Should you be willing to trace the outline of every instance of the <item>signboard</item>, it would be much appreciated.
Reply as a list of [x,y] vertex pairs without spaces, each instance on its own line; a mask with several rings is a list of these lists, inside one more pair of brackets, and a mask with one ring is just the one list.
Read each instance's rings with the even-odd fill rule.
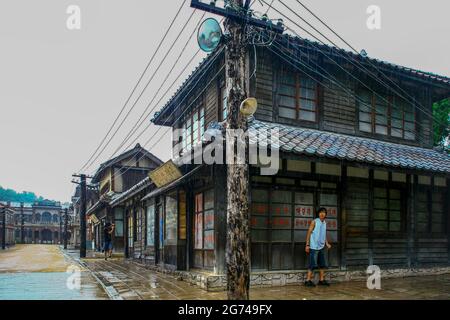
[[92,214],[89,219],[90,219],[92,223],[96,225],[97,223],[98,225],[99,221],[95,214]]
[[150,179],[154,182],[157,187],[160,188],[167,185],[176,180],[182,177],[182,175],[180,171],[176,165],[171,160],[166,163],[158,168],[149,173],[149,175]]

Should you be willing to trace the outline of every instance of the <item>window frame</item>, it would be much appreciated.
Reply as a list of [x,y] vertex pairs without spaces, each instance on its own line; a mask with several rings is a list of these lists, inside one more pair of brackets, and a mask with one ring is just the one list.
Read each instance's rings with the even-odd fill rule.
[[[289,70],[284,66],[279,71],[278,83],[276,95],[278,111],[278,118],[286,119],[304,123],[315,124],[319,124],[319,94],[320,88],[318,82],[304,74],[300,72],[293,72]],[[289,117],[280,115],[280,109],[288,109],[295,112],[295,118],[293,119]],[[282,104],[282,98],[294,99],[295,108]],[[282,92],[282,87],[291,87],[295,92],[294,96]],[[309,91],[314,91],[314,99],[307,96],[302,96],[302,89]],[[314,114],[314,120],[302,119],[302,113],[310,114]],[[303,106],[302,101],[313,102],[313,110]],[[287,81],[282,81],[290,74],[294,80],[294,84]],[[312,87],[304,85],[303,80],[312,83]]]
[[[415,99],[411,104],[391,94],[384,94],[363,88],[358,88],[358,98],[356,102],[358,119],[356,125],[358,133],[392,139],[401,139],[405,141],[414,142],[418,142],[417,117],[416,104]],[[378,123],[377,114],[377,106],[381,106],[376,101],[381,99],[380,96],[385,98],[387,100],[386,111],[386,125]],[[362,92],[364,92],[370,96],[370,110],[366,111],[362,109],[363,103],[367,103],[367,101],[362,102],[363,98]],[[393,115],[395,107],[401,107],[401,119]],[[395,120],[401,121],[401,128],[393,127],[393,124]],[[386,134],[377,131],[378,126],[386,127]],[[363,130],[361,126],[363,124],[370,126],[370,131]],[[362,119],[362,114],[369,114],[369,121]],[[406,114],[413,114],[413,120],[406,120]],[[407,130],[406,124],[413,124],[413,131]],[[401,130],[401,137],[392,134],[396,130]],[[404,107],[408,105],[412,107],[411,112],[407,112]],[[407,137],[407,133],[415,135],[413,139]],[[400,103],[396,103],[397,99]]]
[[[203,96],[199,98],[198,105],[194,109],[189,115],[184,117],[183,121],[181,126],[183,133],[181,140],[182,147],[181,149],[183,153],[191,151],[196,144],[202,141],[206,128],[206,112],[205,107],[203,103]],[[194,141],[194,137],[195,138],[195,144]]]

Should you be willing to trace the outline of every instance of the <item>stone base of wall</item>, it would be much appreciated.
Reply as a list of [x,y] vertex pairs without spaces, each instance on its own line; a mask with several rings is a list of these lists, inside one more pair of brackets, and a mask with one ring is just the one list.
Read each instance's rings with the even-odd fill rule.
[[[197,286],[207,291],[217,292],[226,290],[226,275],[216,275],[211,273],[200,271],[178,271],[162,266],[157,266],[147,263],[142,260],[134,261],[144,267],[160,273],[173,275],[179,279]],[[306,270],[299,270],[297,271],[285,271],[251,272],[251,287],[273,287],[295,285],[299,285],[305,283],[307,272]],[[437,275],[450,273],[450,266],[442,267],[412,268],[387,269],[381,270],[381,279],[408,277]],[[367,281],[368,275],[366,270],[343,271],[337,269],[327,270],[326,279],[332,283],[350,281]]]

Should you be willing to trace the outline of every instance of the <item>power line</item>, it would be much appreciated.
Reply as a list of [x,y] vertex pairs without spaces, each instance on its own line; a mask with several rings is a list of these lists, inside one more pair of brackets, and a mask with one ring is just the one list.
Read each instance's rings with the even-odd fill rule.
[[[379,83],[406,101],[408,100],[407,98],[391,87],[387,84],[381,79],[363,65],[363,64],[356,60],[350,59],[341,53],[337,53],[339,54],[353,65],[358,68],[365,71],[374,79]],[[311,27],[317,32],[328,40],[332,44],[338,49],[343,50],[335,43],[326,37],[319,31],[296,12],[291,8],[284,3],[283,1],[279,0],[280,3],[284,6],[291,12]],[[380,73],[388,80],[392,83],[404,93],[410,98],[408,99],[417,100],[410,95],[402,88],[398,85],[391,79],[385,75],[382,71],[372,64],[372,61],[369,59],[365,59],[372,67],[377,68]],[[436,119],[435,119],[432,113],[426,110],[426,108],[418,101],[416,101],[416,107],[420,110],[426,115],[430,117],[435,121],[440,122]],[[291,19],[274,8],[276,11],[298,26],[300,28],[305,31],[305,30]],[[323,44],[326,45],[323,41],[312,35],[314,38]],[[356,50],[355,51],[356,54],[360,55]],[[301,3],[297,0],[295,0],[299,3]],[[357,62],[358,66],[355,65]],[[264,2],[266,0],[261,0]]]
[[[209,86],[217,77],[225,69],[223,65],[218,71],[204,87],[200,92],[185,109],[178,118],[173,121],[177,122],[183,117],[185,113],[198,99],[206,90]],[[182,104],[189,96],[191,92],[195,89],[197,84],[199,83],[203,76],[207,74],[207,73],[213,65],[216,60],[220,55],[220,54],[224,49],[223,46],[216,54],[214,58],[208,62],[209,64],[203,72],[203,73],[195,83],[189,91],[179,103]],[[143,147],[145,148],[157,134],[165,125],[170,117],[176,113],[174,109],[169,115],[161,126],[159,126],[155,133],[144,143]],[[160,137],[149,149],[149,151],[153,149],[171,129],[172,128],[168,128],[164,134],[160,136]],[[114,172],[113,177],[119,177],[126,173],[126,172],[132,168],[128,168],[117,175]],[[143,155],[138,159],[140,160],[146,155]]]
[[170,24],[153,55],[152,56],[138,80],[132,91],[127,99],[125,103],[122,107],[121,110],[117,116],[104,137],[94,152],[78,172],[83,171],[90,162],[101,147],[116,124],[120,117],[124,111],[128,103],[138,87],[147,71],[152,63],[162,44],[166,38],[169,32],[173,26],[187,0],[184,0],[180,6],[175,16],[172,20]]
[[[285,56],[290,58],[292,61],[296,62],[304,67],[308,69],[313,73],[315,73],[324,78],[325,78],[345,91],[345,93],[354,98],[360,103],[367,104],[362,99],[352,92],[347,89],[344,85],[326,70],[315,63],[313,63],[316,67],[321,69],[324,72],[330,77],[325,76],[325,75],[317,70],[312,69],[311,67],[301,62],[301,60],[296,58],[291,57],[286,54]],[[300,70],[296,65],[284,58],[279,54],[273,50],[269,48],[269,50],[276,54],[276,55],[292,65],[297,69],[302,72],[308,73],[304,70]],[[332,90],[331,88],[315,78],[308,74],[309,77],[327,89]],[[416,130],[414,131],[415,137],[419,142],[426,143]],[[281,48],[282,44],[276,41],[275,42],[278,46],[276,47]],[[387,106],[390,105],[389,101],[383,97],[382,98],[387,102]],[[421,125],[415,119],[414,123]],[[368,89],[373,92],[371,93],[376,93],[372,89]]]
[[[374,79],[379,83],[394,93],[401,98],[406,101],[409,100],[392,88],[382,80],[375,75],[357,60],[353,61],[353,59],[349,58],[341,52],[336,51],[336,53],[357,68],[366,71]],[[278,13],[293,23],[302,30],[318,41],[323,45],[327,46],[323,41],[291,19],[276,8],[272,7]],[[410,96],[411,99],[415,100],[415,106],[426,115],[433,119],[434,117],[431,113],[426,110],[416,99]],[[280,0],[279,2],[283,5],[294,14],[309,25],[312,25],[297,14],[293,9],[289,7]],[[333,41],[329,40],[336,48],[342,50]],[[314,46],[319,47],[315,43],[311,42]],[[266,0],[260,0],[263,2],[267,4]],[[304,39],[297,34],[296,34],[299,38]],[[318,32],[325,37],[320,31],[316,31]],[[316,27],[311,26],[316,30]],[[331,60],[335,63],[337,61]]]
[[[154,94],[152,99],[143,112],[137,121],[127,135],[123,141],[110,157],[110,159],[114,156],[137,131],[141,127],[148,115],[152,113],[158,104],[159,102],[153,106],[153,108],[147,113],[150,107],[153,103],[165,84],[175,68],[186,50],[188,45],[191,41],[196,31],[206,14],[207,13],[203,13],[199,20],[199,21],[182,49],[181,53],[179,55],[171,68],[167,73],[165,78],[155,94]],[[183,70],[184,71],[193,59],[201,50],[199,49],[194,55],[190,62],[186,66]]]
[[166,60],[169,54],[172,50],[178,41],[178,40],[186,28],[196,12],[195,9],[191,14],[176,38],[161,61],[149,80],[147,82],[141,93],[136,100],[133,105],[122,120],[120,124],[115,131],[108,141],[96,157],[90,163],[86,168],[87,169],[91,167],[111,142],[122,126],[137,104],[147,88],[150,84]]

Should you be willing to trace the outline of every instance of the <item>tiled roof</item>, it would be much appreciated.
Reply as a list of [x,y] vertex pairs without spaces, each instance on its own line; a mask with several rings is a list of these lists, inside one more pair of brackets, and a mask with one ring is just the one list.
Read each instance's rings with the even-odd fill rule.
[[135,194],[140,192],[152,184],[152,182],[149,177],[147,177],[126,191],[114,198],[110,203],[111,206],[115,206],[130,198],[135,195]]
[[422,170],[444,173],[450,173],[450,155],[432,149],[428,149],[392,143],[371,139],[315,130],[253,120],[250,124],[250,128],[255,129],[269,130],[279,128],[280,151],[285,152],[345,160],[399,168]]
[[284,36],[289,38],[291,42],[297,42],[297,44],[302,45],[308,46],[311,48],[318,48],[325,51],[330,54],[336,53],[340,56],[347,56],[356,60],[364,62],[369,62],[374,64],[378,67],[386,67],[393,71],[400,71],[410,75],[411,77],[422,78],[428,80],[436,81],[442,83],[446,85],[450,85],[450,77],[445,76],[408,67],[400,65],[383,60],[378,59],[367,56],[365,57],[359,54],[344,49],[338,48],[334,46],[322,44],[318,42],[304,38],[301,38],[297,36],[293,36],[288,34],[284,34]]

